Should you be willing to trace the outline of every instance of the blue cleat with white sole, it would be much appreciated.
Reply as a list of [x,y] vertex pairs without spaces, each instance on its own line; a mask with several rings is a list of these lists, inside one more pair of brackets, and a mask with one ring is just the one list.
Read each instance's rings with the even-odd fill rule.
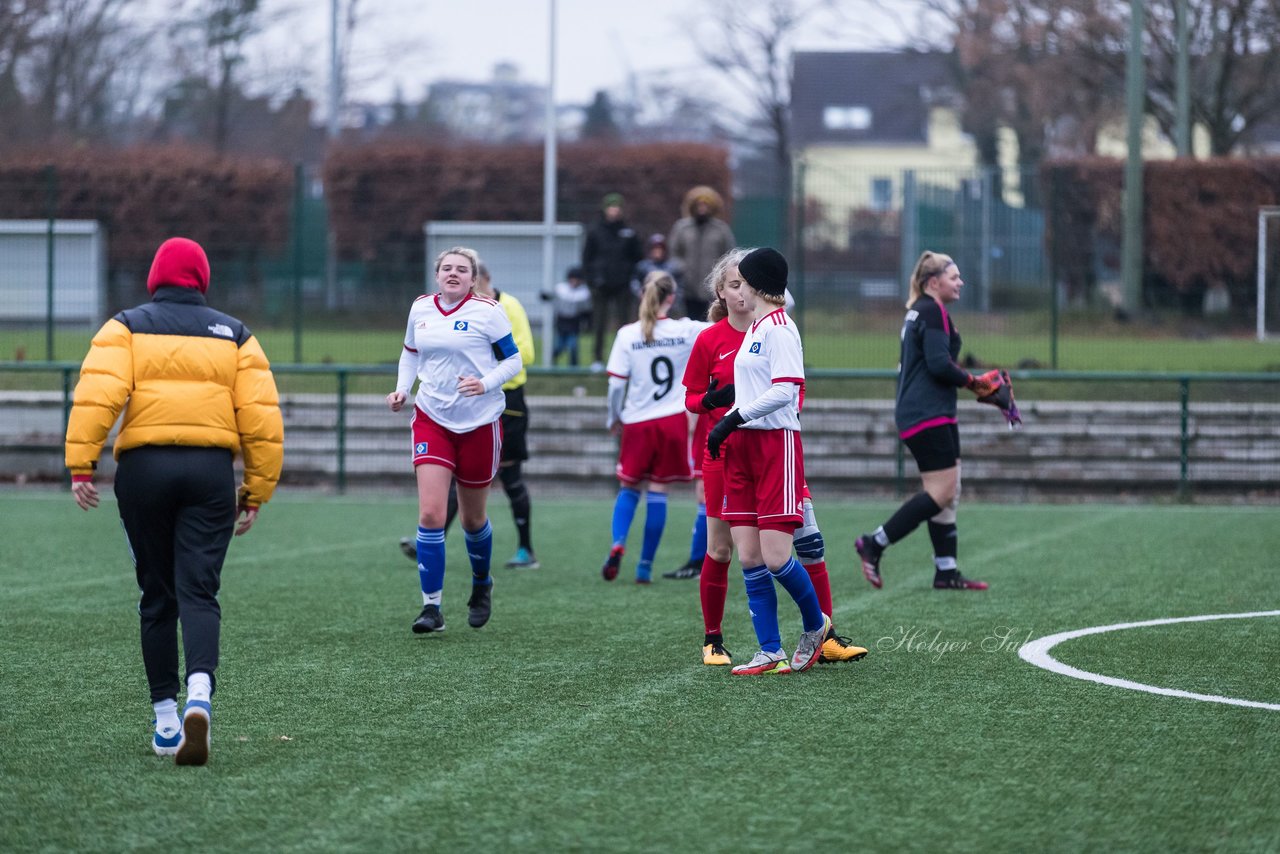
[[175,728],[155,729],[153,736],[153,749],[156,755],[162,757],[171,756],[177,753],[181,735],[181,727]]

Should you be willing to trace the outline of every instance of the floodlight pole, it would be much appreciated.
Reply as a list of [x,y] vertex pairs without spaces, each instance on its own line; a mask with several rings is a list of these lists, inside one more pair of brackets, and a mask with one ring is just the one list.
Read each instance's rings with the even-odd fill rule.
[[329,78],[329,109],[327,131],[327,135],[330,140],[334,139],[338,136],[339,128],[339,114],[341,94],[338,23],[339,13],[339,0],[330,0],[330,32],[329,57],[330,61]]
[[1145,90],[1145,74],[1142,44],[1144,29],[1144,0],[1130,0],[1131,19],[1129,47],[1126,66],[1126,104],[1128,116],[1127,151],[1124,187],[1122,261],[1122,278],[1125,307],[1135,313],[1141,308],[1143,261],[1143,179],[1142,130],[1144,122]]
[[[557,0],[549,0],[548,77],[545,108],[544,152],[543,243],[542,272],[542,293],[552,293],[554,286],[554,259],[556,212],[557,133],[555,100],[556,88],[556,52]],[[552,365],[553,346],[554,302],[548,301],[543,313],[542,346],[542,365],[547,366]]]
[[1189,72],[1189,32],[1187,0],[1175,0],[1176,39],[1177,43],[1176,60],[1176,110],[1175,133],[1176,150],[1178,158],[1192,155],[1190,137]]
[[1266,266],[1267,244],[1267,223],[1269,218],[1280,217],[1280,206],[1264,206],[1259,208],[1258,217],[1257,263],[1256,284],[1256,340],[1263,343],[1266,339]]

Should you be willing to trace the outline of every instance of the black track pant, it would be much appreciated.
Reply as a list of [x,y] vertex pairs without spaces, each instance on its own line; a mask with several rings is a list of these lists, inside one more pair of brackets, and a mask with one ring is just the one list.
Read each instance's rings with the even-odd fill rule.
[[187,675],[206,671],[212,680],[219,660],[220,608],[217,600],[222,566],[234,528],[237,502],[231,452],[225,449],[166,446],[144,446],[126,451],[120,456],[115,485],[119,511],[134,559],[141,596],[139,607],[142,652],[152,702],[177,697],[179,689],[177,628],[181,621]]

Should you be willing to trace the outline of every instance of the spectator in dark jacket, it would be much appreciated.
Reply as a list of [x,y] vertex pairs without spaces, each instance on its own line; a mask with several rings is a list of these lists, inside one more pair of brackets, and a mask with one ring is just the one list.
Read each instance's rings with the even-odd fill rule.
[[593,362],[591,367],[594,372],[603,371],[603,355],[606,336],[630,321],[634,312],[630,287],[630,282],[635,266],[644,255],[636,231],[623,221],[623,197],[617,193],[610,193],[603,198],[601,217],[587,232],[582,258],[582,264],[592,295]]

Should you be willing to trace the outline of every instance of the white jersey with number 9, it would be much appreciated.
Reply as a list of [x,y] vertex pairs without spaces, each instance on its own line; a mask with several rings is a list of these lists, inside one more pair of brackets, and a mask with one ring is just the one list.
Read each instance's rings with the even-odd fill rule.
[[627,391],[620,420],[626,425],[669,416],[684,411],[684,389],[681,382],[697,334],[711,324],[698,320],[662,318],[656,322],[651,342],[644,341],[639,321],[622,326],[615,338],[606,369],[609,376],[627,380]]

